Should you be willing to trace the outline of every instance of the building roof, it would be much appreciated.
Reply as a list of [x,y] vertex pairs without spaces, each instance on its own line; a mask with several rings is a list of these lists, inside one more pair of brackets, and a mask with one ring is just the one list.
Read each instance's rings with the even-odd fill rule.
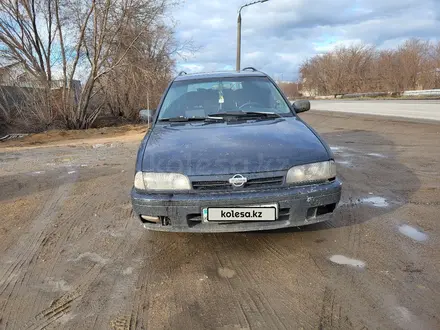
[[15,62],[8,64],[4,65],[0,65],[0,70],[6,70],[6,69],[14,67],[20,64],[20,62]]
[[212,72],[203,73],[185,74],[184,73],[175,78],[175,81],[196,80],[201,79],[212,79],[227,78],[250,77],[266,77],[265,73],[257,71],[251,71],[245,70],[247,71],[239,71],[241,72],[234,71]]

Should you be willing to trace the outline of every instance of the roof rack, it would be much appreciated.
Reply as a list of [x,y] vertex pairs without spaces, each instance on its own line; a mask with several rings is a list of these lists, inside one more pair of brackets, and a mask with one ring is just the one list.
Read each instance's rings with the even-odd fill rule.
[[242,71],[251,70],[254,72],[258,72],[258,70],[253,67],[247,67],[243,69],[242,70]]
[[181,71],[178,75],[178,76],[187,75],[187,72],[183,71]]

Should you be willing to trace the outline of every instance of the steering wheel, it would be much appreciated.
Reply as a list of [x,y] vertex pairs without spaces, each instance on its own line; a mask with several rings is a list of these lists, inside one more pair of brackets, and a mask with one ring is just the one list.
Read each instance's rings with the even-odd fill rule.
[[254,101],[250,101],[240,106],[239,109],[243,109],[244,107],[248,107],[253,108],[251,107],[262,108],[266,108],[265,106],[260,103]]

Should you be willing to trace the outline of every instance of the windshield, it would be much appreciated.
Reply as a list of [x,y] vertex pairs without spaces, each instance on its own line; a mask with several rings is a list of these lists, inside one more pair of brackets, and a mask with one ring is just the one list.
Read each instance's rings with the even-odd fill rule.
[[163,119],[180,117],[191,118],[202,118],[219,113],[243,111],[264,112],[272,112],[282,115],[293,115],[288,105],[273,83],[267,77],[242,77],[240,78],[206,79],[182,81],[177,81],[172,84],[164,100],[159,116],[159,120]]

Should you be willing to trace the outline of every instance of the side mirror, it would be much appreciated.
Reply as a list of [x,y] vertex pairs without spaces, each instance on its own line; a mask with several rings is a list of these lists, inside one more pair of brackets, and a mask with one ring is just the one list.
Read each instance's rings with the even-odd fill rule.
[[144,109],[139,111],[139,116],[142,121],[150,123],[152,120],[154,116],[154,110],[148,110]]
[[306,100],[298,100],[293,103],[293,105],[297,113],[299,113],[307,111],[311,109],[310,101]]

